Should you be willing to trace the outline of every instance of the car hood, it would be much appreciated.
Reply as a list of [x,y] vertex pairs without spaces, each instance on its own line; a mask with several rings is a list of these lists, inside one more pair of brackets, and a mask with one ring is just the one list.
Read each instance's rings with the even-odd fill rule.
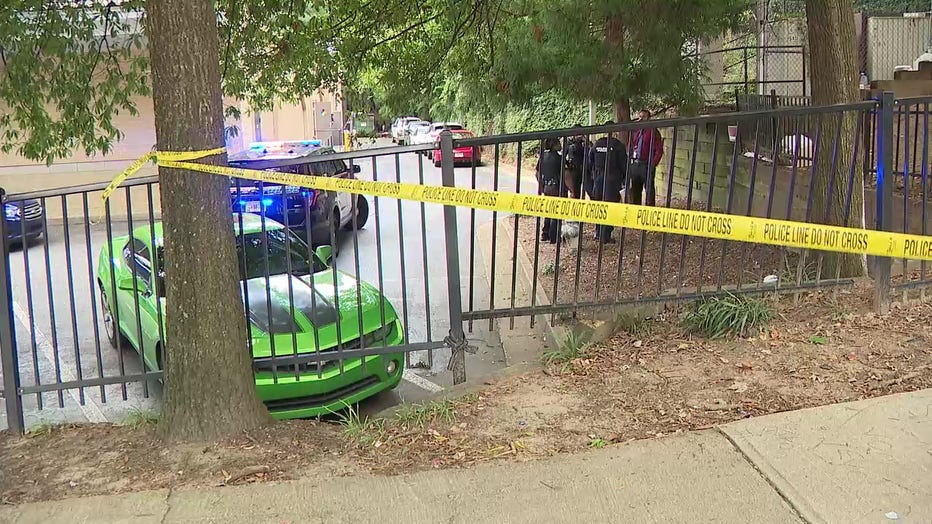
[[277,354],[292,353],[296,341],[298,353],[337,346],[338,341],[345,345],[396,320],[397,316],[393,308],[377,289],[348,275],[330,270],[317,273],[312,276],[278,275],[250,279],[241,287],[248,310],[254,357],[270,356],[273,339]]

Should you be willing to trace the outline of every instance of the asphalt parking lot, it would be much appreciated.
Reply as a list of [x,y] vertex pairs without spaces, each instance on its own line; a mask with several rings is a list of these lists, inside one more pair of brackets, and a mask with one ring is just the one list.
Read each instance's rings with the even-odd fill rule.
[[[141,374],[140,356],[132,349],[115,350],[107,343],[95,281],[98,254],[110,237],[126,235],[131,228],[149,223],[144,220],[129,224],[125,218],[110,223],[86,223],[83,216],[74,213],[67,227],[60,221],[49,221],[47,238],[23,249],[15,248],[11,254],[14,323],[22,385],[51,384],[91,378]],[[337,270],[356,275],[382,289],[404,320],[409,342],[442,341],[450,328],[442,207],[386,198],[370,199],[370,220],[362,231],[341,234],[340,253],[335,262]],[[134,410],[157,410],[162,386],[156,382],[134,382],[25,395],[26,427],[47,423],[122,421]],[[376,411],[398,403],[418,401],[453,384],[447,368],[450,352],[443,347],[432,352],[412,352],[401,386],[363,403],[362,411]],[[488,287],[484,267],[469,266],[470,247],[475,227],[492,220],[492,212],[457,210],[461,260],[460,284],[465,304],[471,286],[475,305],[488,304]],[[376,179],[441,185],[441,173],[426,158],[411,153],[375,159]],[[504,355],[498,334],[481,321],[467,337],[478,353],[467,355],[467,379],[475,380],[504,365]],[[476,168],[475,187],[493,190],[494,170],[488,165]],[[499,188],[514,191],[517,181],[515,168],[502,169],[498,173]],[[472,168],[456,168],[457,185],[473,187]],[[373,159],[362,159],[360,178],[373,180]],[[530,173],[524,173],[520,190],[536,192]],[[147,212],[146,202],[134,202],[134,213]],[[6,426],[4,406],[0,401],[0,428]]]

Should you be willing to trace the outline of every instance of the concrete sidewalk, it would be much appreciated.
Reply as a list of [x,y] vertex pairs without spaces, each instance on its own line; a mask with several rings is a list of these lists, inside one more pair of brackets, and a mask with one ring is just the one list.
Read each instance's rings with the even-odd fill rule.
[[81,522],[219,522],[227,523],[386,522],[745,522],[875,522],[932,522],[932,390],[919,392],[745,420],[718,429],[621,445],[587,453],[519,463],[495,463],[467,470],[431,471],[394,477],[349,477],[185,491],[161,491],[0,507],[0,522],[30,523]]

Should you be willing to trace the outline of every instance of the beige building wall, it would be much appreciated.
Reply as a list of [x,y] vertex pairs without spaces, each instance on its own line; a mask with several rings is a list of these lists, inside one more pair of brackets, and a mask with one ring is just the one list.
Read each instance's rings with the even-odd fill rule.
[[[140,98],[136,100],[138,115],[121,114],[114,121],[125,137],[106,155],[87,155],[80,151],[49,166],[44,163],[31,161],[15,154],[0,155],[0,186],[9,194],[24,193],[97,183],[104,186],[137,159],[153,149],[156,143],[153,106],[151,98]],[[225,100],[226,105],[238,105],[241,110],[241,120],[227,120],[227,127],[236,126],[237,136],[228,136],[227,147],[232,152],[241,150],[260,137],[267,141],[293,139],[317,138],[334,145],[340,145],[342,122],[342,105],[336,93],[322,90],[304,99],[304,104],[278,104],[273,110],[256,114],[250,111],[245,104],[232,99]],[[148,216],[149,190],[144,186],[131,189],[133,216]],[[127,208],[126,190],[120,188],[111,198],[111,213],[115,216],[125,216]],[[87,194],[89,213],[92,218],[98,218],[104,211],[99,191]],[[47,215],[52,222],[60,220],[63,215],[60,196],[46,200]],[[67,202],[69,218],[81,217],[85,199],[80,195],[73,195]],[[138,176],[157,175],[157,169],[150,164],[141,169]],[[152,192],[155,214],[159,209],[158,190],[157,185]]]

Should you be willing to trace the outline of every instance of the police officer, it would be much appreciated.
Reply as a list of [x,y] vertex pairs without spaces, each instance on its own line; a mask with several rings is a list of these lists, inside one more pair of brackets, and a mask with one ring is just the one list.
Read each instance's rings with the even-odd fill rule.
[[[583,186],[585,185],[586,193],[591,195],[591,188],[592,184],[585,172],[586,160],[588,154],[588,150],[591,144],[585,135],[579,134],[569,138],[564,155],[566,162],[566,179],[565,183],[572,198],[582,198],[582,194]],[[581,124],[577,124],[574,128],[581,128]]]
[[[621,198],[620,193],[625,181],[627,162],[626,146],[618,139],[614,137],[609,132],[608,136],[599,138],[589,150],[589,166],[593,183],[592,193],[590,195],[592,199],[608,202],[620,202]],[[613,243],[612,232],[613,228],[609,226],[596,225],[596,238],[603,243]],[[609,120],[603,125],[607,126],[614,125],[613,121]]]

